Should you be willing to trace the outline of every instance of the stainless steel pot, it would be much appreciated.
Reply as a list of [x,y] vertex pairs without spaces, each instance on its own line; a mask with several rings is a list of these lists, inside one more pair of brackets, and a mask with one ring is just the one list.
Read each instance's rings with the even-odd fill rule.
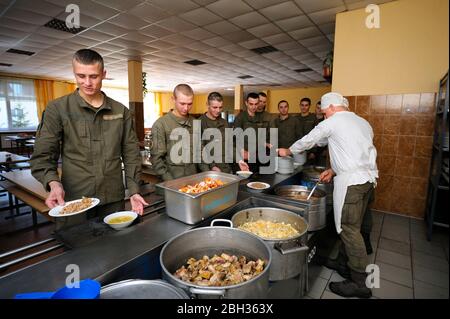
[[[306,186],[310,187],[310,185],[315,183],[319,181],[320,174],[328,168],[320,166],[307,166],[302,171],[303,176],[302,180]],[[332,206],[333,204],[333,194],[334,186],[332,180],[331,183],[318,183],[318,189],[323,190],[327,196],[326,201],[327,205]]]
[[144,280],[132,279],[114,283],[113,283],[102,288],[100,294],[100,299],[189,299],[189,297],[183,290],[172,285],[162,280]]
[[243,210],[236,213],[232,218],[234,227],[238,227],[247,222],[261,220],[276,222],[282,222],[290,224],[300,233],[297,236],[284,239],[268,239],[262,238],[270,248],[272,253],[272,263],[270,269],[270,273],[269,280],[274,281],[292,278],[304,272],[304,267],[307,266],[306,258],[308,249],[306,245],[308,225],[305,219],[295,213],[282,209],[266,207],[256,207]]
[[[163,279],[175,286],[183,289],[191,296],[199,298],[224,298],[228,299],[267,298],[269,286],[269,270],[271,265],[272,255],[270,249],[260,238],[249,233],[235,228],[217,226],[213,228],[213,223],[208,227],[199,228],[188,231],[173,238],[165,244],[161,252],[160,257]],[[206,287],[197,285],[180,280],[172,274],[183,265],[184,265],[189,258],[194,258],[199,259],[206,255],[211,257],[215,254],[219,255],[223,253],[239,256],[246,256],[247,259],[256,260],[259,258],[265,261],[265,268],[262,273],[248,281],[234,285],[219,287]],[[231,223],[228,219],[223,221]]]
[[308,206],[308,210],[305,216],[304,216],[307,221],[309,226],[308,231],[316,231],[321,229],[326,226],[326,194],[323,190],[317,189],[314,192],[312,196],[308,201],[306,200],[311,191],[304,186],[292,185],[285,185],[276,188],[275,193],[279,196],[286,198],[295,200],[307,203]]

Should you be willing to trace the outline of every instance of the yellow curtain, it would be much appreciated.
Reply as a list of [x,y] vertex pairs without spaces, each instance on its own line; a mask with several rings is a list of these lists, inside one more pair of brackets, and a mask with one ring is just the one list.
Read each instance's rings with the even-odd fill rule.
[[163,115],[162,108],[162,94],[159,92],[155,92],[154,95],[154,104],[156,109],[155,110],[155,114],[159,117]]
[[34,81],[34,85],[36,98],[37,108],[39,120],[41,119],[42,114],[46,107],[49,102],[50,101],[54,99],[53,81],[49,80],[39,80],[35,79]]
[[54,97],[55,99],[61,97],[65,95],[71,94],[76,88],[76,85],[72,83],[58,81],[54,81],[53,86],[54,93]]

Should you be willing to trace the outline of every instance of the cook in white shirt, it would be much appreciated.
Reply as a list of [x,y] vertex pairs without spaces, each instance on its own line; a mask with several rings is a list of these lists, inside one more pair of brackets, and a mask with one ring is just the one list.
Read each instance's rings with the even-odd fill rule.
[[[331,165],[331,169],[322,173],[320,179],[324,182],[330,182],[335,174],[334,182],[333,203],[336,231],[340,234],[348,254],[350,268],[360,273],[365,271],[367,256],[366,252],[359,251],[355,252],[354,245],[364,247],[362,236],[354,233],[354,227],[350,230],[351,234],[345,233],[349,229],[341,224],[342,211],[346,202],[347,189],[351,186],[363,186],[367,183],[367,192],[372,192],[378,177],[378,172],[376,163],[377,151],[373,144],[373,130],[368,122],[354,113],[348,111],[348,101],[339,93],[330,92],[321,97],[321,109],[326,119],[318,124],[310,133],[296,142],[288,149],[279,149],[279,156],[285,156],[306,151],[315,146],[324,146],[328,144]],[[353,219],[359,218],[359,226],[365,211],[354,213],[354,207],[351,214],[358,214]],[[357,197],[366,200],[366,193],[357,196],[352,194],[353,199]],[[351,238],[352,247],[348,247],[349,238]],[[353,251],[355,256],[351,256]]]

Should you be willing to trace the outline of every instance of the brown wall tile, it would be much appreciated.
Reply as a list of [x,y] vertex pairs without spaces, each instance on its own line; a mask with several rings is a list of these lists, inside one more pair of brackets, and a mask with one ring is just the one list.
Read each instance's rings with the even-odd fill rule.
[[400,123],[400,135],[416,135],[417,131],[417,120],[415,116],[402,116]]
[[384,130],[384,134],[396,135],[400,134],[400,132],[401,116],[385,116]]
[[399,136],[395,135],[383,135],[382,143],[381,154],[386,155],[396,155],[397,153],[398,148],[399,144]]
[[382,146],[382,135],[377,135],[375,134],[374,136],[373,143],[375,147],[376,148],[378,153],[380,153]]
[[428,176],[429,175],[431,158],[421,157],[415,157],[413,161],[413,171],[411,175],[409,175],[415,177],[419,177]]
[[351,112],[355,112],[356,108],[356,97],[354,96],[346,96],[347,99],[349,103],[349,109]]
[[420,94],[405,94],[403,97],[402,110],[402,114],[414,114],[418,113],[420,101]]
[[395,174],[396,156],[386,155],[379,155],[377,159],[377,164],[380,174],[387,175],[391,175],[393,176]]
[[422,218],[424,217],[429,177],[429,170],[432,148],[432,137],[434,130],[434,123],[435,93],[419,93],[417,94],[389,95],[348,97],[351,109],[353,104],[357,114],[369,121],[374,131],[374,144],[378,151],[377,163],[379,174],[378,185],[375,191],[375,201],[372,208],[384,211]]
[[434,131],[434,121],[435,117],[433,116],[418,116],[417,119],[417,135],[420,136],[432,136]]
[[398,156],[396,160],[395,175],[398,176],[402,176],[407,177],[412,176],[413,172],[414,159],[415,158],[411,157]]
[[372,115],[375,114],[384,114],[386,110],[386,104],[387,96],[385,95],[378,95],[376,96],[371,96],[371,105],[370,112]]
[[428,185],[428,179],[424,178],[413,178],[410,187],[411,185],[411,192],[420,199],[426,199],[427,195]]
[[415,136],[400,136],[399,139],[399,143],[398,150],[397,154],[400,156],[413,156],[414,154],[416,138]]
[[368,120],[371,125],[374,132],[374,134],[383,134],[384,130],[385,116],[383,115],[374,115],[376,116],[371,115],[367,118],[370,120]]
[[419,113],[424,114],[430,114],[430,115],[435,113],[435,98],[436,94],[434,93],[422,93],[420,97],[419,112]]
[[359,115],[369,115],[370,113],[370,96],[357,96],[356,101],[356,113]]
[[432,153],[433,143],[433,137],[431,136],[417,136],[416,139],[415,151],[414,155],[417,157],[431,157]]
[[386,107],[386,114],[401,114],[402,106],[403,95],[389,95],[387,96]]

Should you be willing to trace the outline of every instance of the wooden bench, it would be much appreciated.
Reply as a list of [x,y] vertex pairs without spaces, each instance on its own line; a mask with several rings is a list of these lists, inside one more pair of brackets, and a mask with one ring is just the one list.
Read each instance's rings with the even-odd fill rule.
[[27,205],[31,207],[31,211],[33,220],[33,225],[36,226],[37,224],[37,217],[36,212],[38,212],[46,217],[50,221],[54,222],[54,218],[48,215],[49,209],[43,200],[25,191],[19,187],[8,181],[0,181],[0,186],[20,200]]

